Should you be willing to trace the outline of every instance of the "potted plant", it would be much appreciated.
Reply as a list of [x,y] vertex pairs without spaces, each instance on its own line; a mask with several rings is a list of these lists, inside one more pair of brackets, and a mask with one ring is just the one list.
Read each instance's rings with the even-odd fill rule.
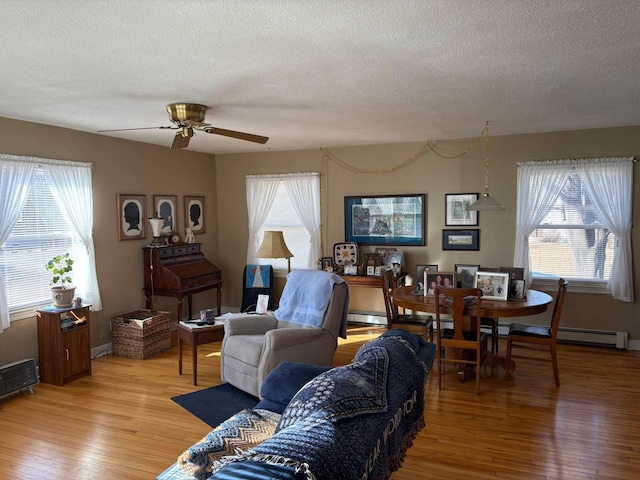
[[70,286],[72,279],[69,274],[73,269],[74,262],[69,253],[54,256],[47,264],[45,269],[52,272],[53,276],[50,283],[53,302],[55,307],[69,307],[73,305],[73,300],[75,292],[75,286]]

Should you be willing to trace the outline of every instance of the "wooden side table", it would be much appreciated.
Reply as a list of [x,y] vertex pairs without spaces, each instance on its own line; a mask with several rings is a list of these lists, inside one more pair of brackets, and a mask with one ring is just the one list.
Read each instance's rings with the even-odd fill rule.
[[197,385],[197,345],[204,344],[223,340],[224,334],[224,323],[208,326],[199,326],[195,325],[191,328],[179,322],[178,325],[178,338],[179,356],[178,365],[179,375],[182,375],[182,362],[183,342],[192,345],[193,386]]

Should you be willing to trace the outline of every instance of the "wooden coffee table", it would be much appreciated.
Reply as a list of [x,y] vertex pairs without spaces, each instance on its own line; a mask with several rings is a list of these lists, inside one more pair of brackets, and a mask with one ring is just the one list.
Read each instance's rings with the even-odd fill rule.
[[180,376],[182,373],[182,360],[183,342],[192,345],[193,384],[197,386],[197,345],[204,344],[223,340],[224,334],[224,323],[217,324],[209,326],[199,326],[195,325],[191,328],[178,322],[178,336],[179,358],[179,363],[178,367]]

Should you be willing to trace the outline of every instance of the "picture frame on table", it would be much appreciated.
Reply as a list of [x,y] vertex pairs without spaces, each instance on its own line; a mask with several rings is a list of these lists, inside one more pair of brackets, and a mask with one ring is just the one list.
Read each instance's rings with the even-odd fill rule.
[[475,288],[475,274],[480,268],[480,264],[455,264],[456,277],[458,284],[459,288]]
[[119,241],[128,240],[146,239],[146,195],[138,194],[117,194],[118,228],[118,237]]
[[333,264],[333,258],[331,257],[321,257],[321,269],[328,272],[332,272],[334,271]]
[[381,254],[376,252],[377,253],[365,253],[363,254],[364,264],[366,266],[372,266],[374,267],[383,265],[382,255]]
[[361,245],[424,246],[426,235],[426,194],[404,194],[402,195],[352,196],[344,196],[345,226],[345,237],[346,241],[356,242]]
[[395,265],[399,265],[400,267],[402,266],[403,258],[403,252],[397,251],[389,251],[391,252],[387,252],[387,255],[385,265],[391,267]]
[[356,275],[358,274],[358,270],[357,265],[351,264],[349,264],[344,266],[344,275]]
[[442,250],[479,251],[479,238],[480,230],[476,229],[456,230],[458,229],[442,229]]
[[456,284],[456,272],[427,272],[426,277],[426,284],[424,285],[425,291],[425,296],[431,296],[435,295],[435,288],[455,288]]
[[510,282],[508,300],[513,301],[522,301],[526,300],[525,284],[525,280],[515,279],[511,279]]
[[163,224],[161,228],[161,234],[169,236],[175,234],[178,228],[177,207],[177,195],[166,195],[154,194],[153,199],[154,217],[163,219]]
[[415,282],[418,282],[422,284],[424,281],[424,272],[437,272],[438,270],[438,265],[416,265],[416,271]]
[[387,254],[389,251],[394,251],[398,250],[394,247],[376,247],[375,249],[375,253],[377,253],[382,256],[381,257],[381,265],[385,265],[386,264],[386,260]]
[[499,272],[504,273],[509,273],[511,281],[512,280],[523,280],[524,278],[524,268],[522,267],[499,267]]
[[375,272],[376,266],[374,266],[368,265],[366,268],[366,275],[369,276],[375,276]]
[[185,228],[190,228],[194,234],[199,234],[206,233],[205,212],[205,196],[184,196]]
[[480,223],[478,218],[479,212],[472,210],[468,210],[468,207],[480,198],[478,193],[460,193],[458,194],[445,194],[445,226],[476,226]]
[[483,292],[482,298],[488,300],[494,300],[507,301],[510,284],[510,277],[508,273],[477,271],[475,275],[475,287],[480,288]]

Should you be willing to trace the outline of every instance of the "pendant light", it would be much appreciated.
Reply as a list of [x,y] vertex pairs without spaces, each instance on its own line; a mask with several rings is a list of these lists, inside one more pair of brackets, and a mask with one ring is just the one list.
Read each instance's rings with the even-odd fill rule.
[[507,209],[492,197],[490,196],[489,191],[489,137],[488,139],[489,122],[487,121],[484,131],[485,141],[485,189],[483,195],[474,203],[467,207],[467,210],[478,211],[503,211]]

